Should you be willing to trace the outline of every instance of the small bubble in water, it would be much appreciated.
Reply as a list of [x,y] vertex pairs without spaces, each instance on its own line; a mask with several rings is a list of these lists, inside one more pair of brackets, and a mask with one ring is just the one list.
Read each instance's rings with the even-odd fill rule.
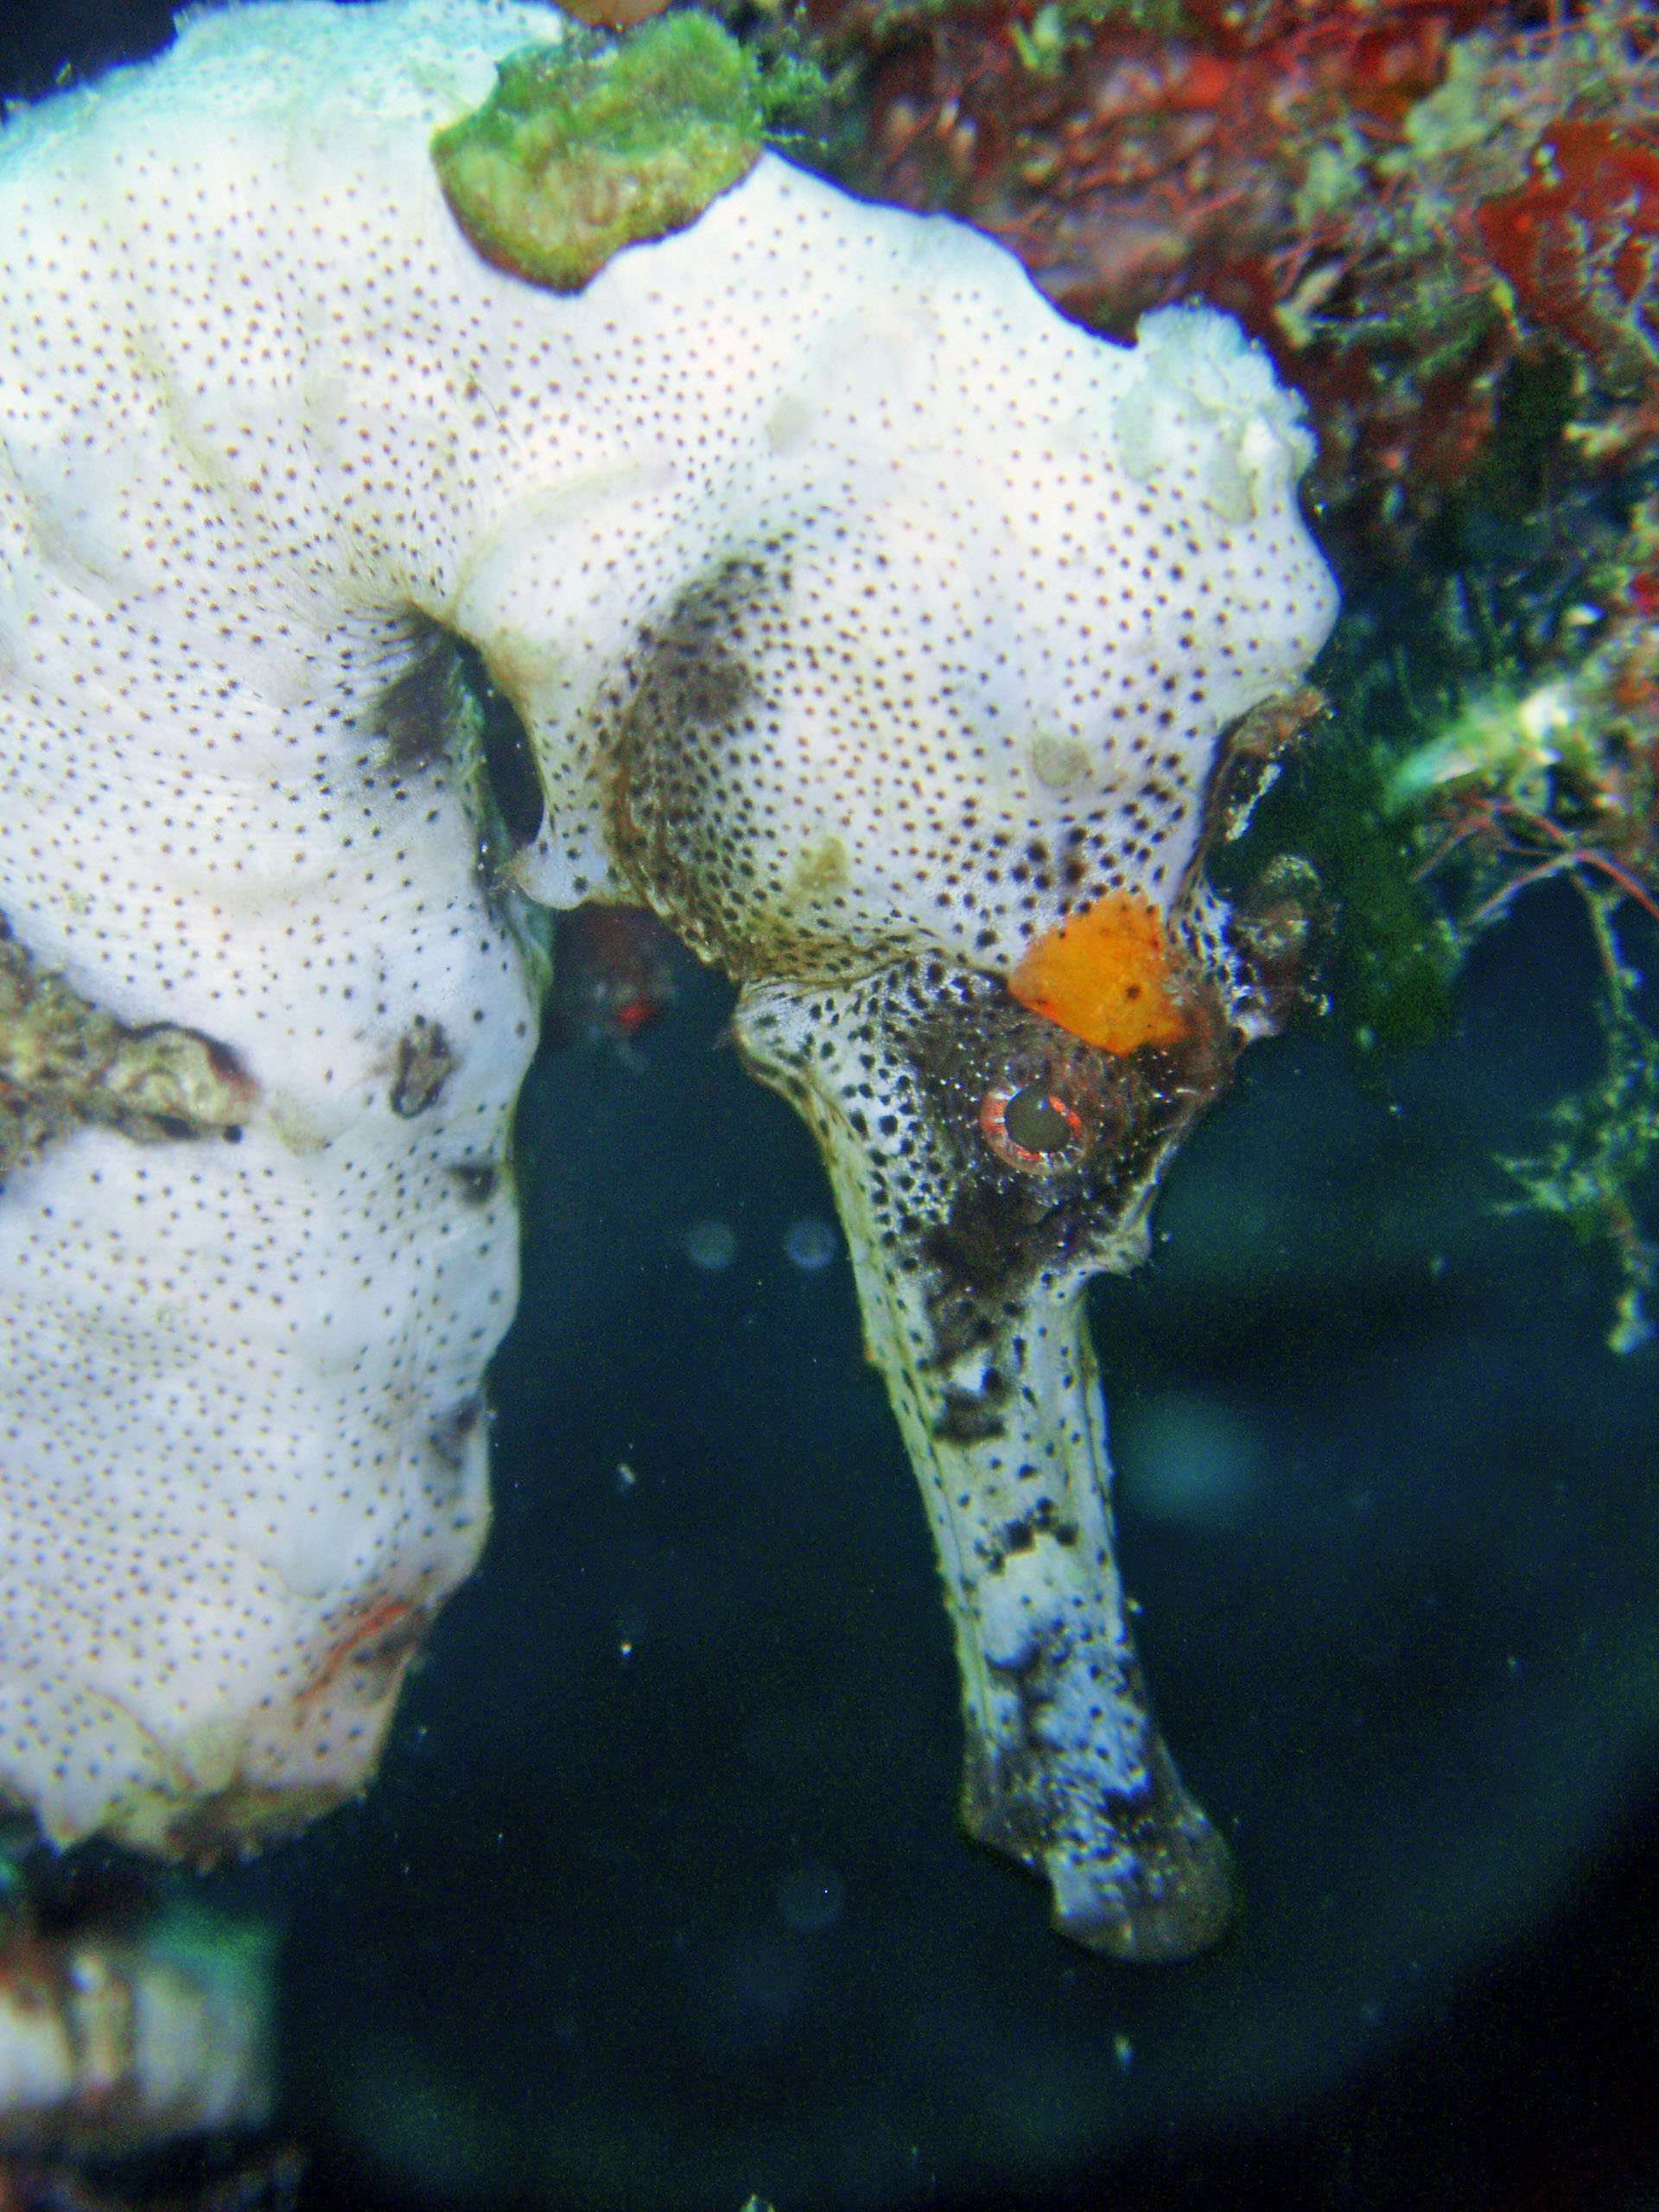
[[845,1885],[836,1870],[826,1862],[814,1860],[789,1868],[777,1878],[774,1887],[779,1917],[796,1933],[814,1934],[827,1930],[840,1917],[845,1899]]
[[783,1238],[783,1249],[791,1264],[804,1272],[816,1273],[828,1267],[836,1256],[839,1243],[835,1229],[817,1217],[804,1217],[791,1224]]
[[683,1234],[681,1245],[686,1257],[696,1268],[707,1273],[722,1272],[733,1263],[737,1248],[735,1233],[728,1223],[715,1217],[693,1224]]
[[1167,1393],[1145,1402],[1135,1421],[1120,1423],[1114,1440],[1126,1498],[1148,1517],[1203,1532],[1221,1534],[1246,1526],[1260,1509],[1265,1454],[1260,1437],[1244,1413],[1194,1395]]

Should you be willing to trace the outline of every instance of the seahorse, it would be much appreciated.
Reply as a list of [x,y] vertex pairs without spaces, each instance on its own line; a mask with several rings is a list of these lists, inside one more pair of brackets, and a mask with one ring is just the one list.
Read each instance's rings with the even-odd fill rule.
[[[291,1830],[365,1784],[421,1632],[476,1559],[488,1523],[485,1373],[518,1289],[511,1122],[547,977],[542,910],[597,899],[646,905],[737,982],[739,1048],[817,1133],[853,1255],[870,1356],[885,1375],[933,1527],[963,1676],[967,1827],[1045,1878],[1062,1931],[1123,1958],[1182,1958],[1218,1938],[1233,1896],[1227,1851],[1181,1783],[1149,1713],[1114,1560],[1105,1426],[1081,1299],[1089,1275],[1135,1263],[1163,1165],[1278,1001],[1259,934],[1205,886],[1231,728],[1295,683],[1333,620],[1335,589],[1296,505],[1310,444],[1295,401],[1228,319],[1197,308],[1150,315],[1130,348],[1068,326],[1007,254],[961,224],[861,203],[762,146],[749,64],[734,64],[732,128],[671,104],[656,137],[673,189],[643,185],[635,134],[583,139],[629,53],[507,0],[299,1],[188,16],[167,54],[9,117],[0,147],[0,956],[4,1605],[0,1613],[0,1783],[60,1844],[92,1833],[198,1859]],[[597,226],[586,260],[543,251],[543,172]]]

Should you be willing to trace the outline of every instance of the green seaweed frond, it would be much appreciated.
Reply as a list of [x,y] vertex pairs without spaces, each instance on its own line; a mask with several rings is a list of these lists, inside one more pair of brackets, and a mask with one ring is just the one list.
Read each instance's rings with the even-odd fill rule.
[[1461,963],[1461,947],[1440,902],[1420,875],[1411,839],[1389,805],[1389,779],[1393,757],[1377,734],[1399,715],[1398,673],[1390,663],[1358,661],[1341,631],[1313,675],[1335,707],[1314,742],[1288,757],[1255,807],[1247,830],[1217,852],[1210,870],[1218,889],[1244,903],[1286,855],[1311,868],[1337,926],[1325,982],[1333,1013],[1362,1056],[1423,1040],[1449,1020],[1452,985]]
[[1593,893],[1588,900],[1607,978],[1607,990],[1598,1009],[1605,1046],[1600,1080],[1557,1103],[1548,1116],[1554,1135],[1540,1154],[1502,1158],[1498,1163],[1519,1185],[1522,1196],[1499,1209],[1506,1214],[1535,1210],[1565,1220],[1583,1243],[1609,1243],[1619,1270],[1619,1287],[1607,1341],[1610,1351],[1624,1354],[1648,1340],[1655,1332],[1644,1306],[1655,1278],[1655,1248],[1641,1235],[1636,1194],[1659,1148],[1659,1039],[1631,1005],[1630,982],[1613,939],[1610,896]]
[[[1065,60],[1099,26],[1113,24],[1166,38],[1192,35],[1202,29],[1202,12],[1190,8],[1185,0],[1045,0],[1028,18],[1010,11],[1002,27],[1027,72],[1049,78],[1058,74]],[[963,12],[960,0],[880,0],[867,36],[870,47],[880,47],[908,29]]]
[[1052,78],[1059,76],[1069,56],[1103,23],[1114,22],[1166,37],[1179,37],[1191,28],[1183,0],[1045,0],[1027,25],[1017,17],[1011,18],[1007,29],[1023,67],[1032,75]]
[[[1503,589],[1464,576],[1442,601],[1442,638],[1454,639],[1447,607],[1464,609],[1462,664],[1444,648],[1431,704],[1414,700],[1402,668],[1397,688],[1405,711],[1397,734],[1377,748],[1385,809],[1421,890],[1432,893],[1442,912],[1458,965],[1531,887],[1558,880],[1576,892],[1599,953],[1602,982],[1595,1003],[1604,1045],[1599,1075],[1552,1109],[1550,1140],[1535,1154],[1498,1160],[1521,1193],[1505,1211],[1535,1210],[1566,1221],[1582,1239],[1611,1248],[1620,1281],[1608,1345],[1626,1352],[1652,1333],[1643,1304],[1654,1284],[1655,1252],[1641,1233],[1637,1198],[1659,1145],[1659,1039],[1635,999],[1637,980],[1621,956],[1619,931],[1659,925],[1659,646],[1639,609],[1656,537],[1651,502],[1631,512],[1616,546],[1557,559],[1541,604],[1551,612],[1540,632],[1522,568]],[[1578,590],[1593,575],[1605,588],[1586,597]],[[1433,665],[1420,645],[1419,670]]]
[[777,35],[745,47],[758,65],[757,92],[766,143],[794,151],[816,146],[824,137],[833,103],[832,87],[817,58],[800,41],[796,25],[790,22]]

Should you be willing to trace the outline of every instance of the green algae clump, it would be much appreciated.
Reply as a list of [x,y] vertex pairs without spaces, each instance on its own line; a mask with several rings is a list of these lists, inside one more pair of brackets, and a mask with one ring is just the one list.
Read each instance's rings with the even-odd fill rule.
[[558,292],[576,292],[622,247],[684,227],[753,167],[763,144],[763,105],[756,63],[715,22],[702,14],[690,12],[651,20],[618,41],[573,29],[558,45],[523,48],[498,65],[498,83],[483,107],[434,136],[431,151],[444,196],[467,239],[490,264]]
[[60,976],[37,965],[0,916],[0,1179],[20,1162],[36,1159],[48,1142],[82,1122],[105,1123],[140,1143],[174,1141],[214,1133],[240,1135],[256,1088],[224,1047],[194,1032],[162,1023],[131,1028],[79,995]]

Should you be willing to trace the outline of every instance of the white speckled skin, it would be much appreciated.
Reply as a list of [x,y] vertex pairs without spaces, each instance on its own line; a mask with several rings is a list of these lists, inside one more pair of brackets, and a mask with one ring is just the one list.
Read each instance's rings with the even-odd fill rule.
[[[429,131],[483,99],[496,56],[550,31],[546,13],[471,0],[339,10],[304,3],[192,18],[167,57],[11,121],[0,148],[0,910],[33,956],[124,1020],[196,1028],[230,1051],[257,1088],[240,1139],[149,1147],[85,1128],[13,1174],[0,1201],[4,1421],[0,1501],[13,1573],[0,1632],[0,1782],[63,1840],[97,1828],[185,1851],[289,1825],[366,1777],[417,1630],[474,1561],[487,1522],[480,1377],[515,1300],[515,1230],[504,1145],[536,1024],[534,983],[479,868],[479,826],[443,763],[394,774],[372,715],[420,616],[470,639],[529,728],[548,803],[544,830],[512,865],[522,890],[556,904],[604,892],[646,898],[741,978],[847,977],[920,951],[998,976],[1053,921],[1117,887],[1169,914],[1187,876],[1219,727],[1297,676],[1330,623],[1334,595],[1294,503],[1306,446],[1290,402],[1219,317],[1161,317],[1139,353],[1105,346],[1061,323],[1006,255],[959,226],[860,206],[769,156],[687,232],[625,252],[574,299],[547,296],[480,262],[448,214],[427,157]],[[455,1065],[423,1112],[396,1109],[399,1053],[418,1021],[441,1027]],[[719,701],[685,686],[709,647],[734,671]],[[1031,839],[1071,855],[1066,870],[1020,859]]]
[[[535,993],[477,878],[475,825],[440,773],[394,780],[358,721],[402,650],[398,607],[447,601],[469,521],[456,479],[433,478],[466,435],[465,370],[410,334],[396,351],[363,265],[374,210],[391,240],[437,229],[442,210],[398,211],[399,189],[423,175],[426,124],[488,88],[492,49],[524,35],[524,16],[468,16],[473,37],[399,40],[394,67],[365,22],[317,11],[315,53],[296,10],[199,20],[168,60],[41,107],[0,141],[0,667],[6,734],[0,769],[0,908],[34,955],[125,1020],[194,1027],[230,1048],[259,1089],[238,1145],[213,1137],[156,1148],[86,1127],[12,1174],[0,1205],[4,1422],[0,1498],[10,1573],[0,1643],[0,1782],[64,1841],[95,1828],[188,1849],[285,1826],[363,1782],[422,1624],[474,1561],[489,1522],[480,1376],[517,1299],[516,1212],[508,1177],[480,1205],[453,1170],[504,1161],[512,1105],[536,1038]],[[432,1107],[410,1119],[391,1109],[399,1044],[417,1016],[441,1026],[460,1063]],[[379,115],[388,155],[365,188],[316,93],[343,69]]]

